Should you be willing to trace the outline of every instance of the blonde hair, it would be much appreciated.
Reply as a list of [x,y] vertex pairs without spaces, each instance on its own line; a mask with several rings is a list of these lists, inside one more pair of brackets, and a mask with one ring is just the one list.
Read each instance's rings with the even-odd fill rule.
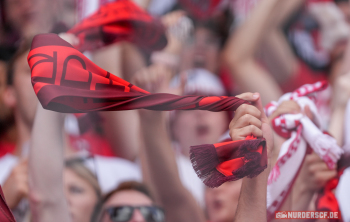
[[98,181],[96,177],[83,163],[84,160],[80,158],[75,158],[73,159],[69,159],[65,161],[65,166],[66,168],[71,170],[78,176],[83,179],[91,185],[95,191],[99,201],[102,195],[101,189],[99,185]]

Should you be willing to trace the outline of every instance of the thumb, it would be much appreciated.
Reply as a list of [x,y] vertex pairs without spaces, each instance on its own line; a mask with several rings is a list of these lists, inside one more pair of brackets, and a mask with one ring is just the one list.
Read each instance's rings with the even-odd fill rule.
[[307,104],[304,109],[304,112],[307,117],[311,120],[313,120],[313,116],[314,117],[312,112],[309,106]]
[[243,93],[239,95],[235,96],[238,98],[251,102],[255,102],[260,98],[260,94],[259,93],[255,93],[247,92],[248,93]]
[[268,123],[269,122],[264,110],[264,108],[262,104],[261,98],[259,93],[257,93],[259,96],[257,100],[258,101],[256,101],[252,104],[257,107],[261,113],[261,121],[265,123]]

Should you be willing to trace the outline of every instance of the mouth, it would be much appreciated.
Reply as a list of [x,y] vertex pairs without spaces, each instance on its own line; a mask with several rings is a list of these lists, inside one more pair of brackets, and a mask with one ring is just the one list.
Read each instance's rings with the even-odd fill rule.
[[204,136],[210,133],[208,132],[210,131],[208,126],[203,125],[199,125],[199,127],[198,125],[196,129],[197,135],[197,136],[202,137],[200,136]]
[[194,60],[194,67],[197,68],[201,68],[205,67],[205,58],[203,54],[196,54]]
[[193,68],[204,68],[205,66],[204,62],[202,61],[195,61],[193,66],[195,67]]
[[222,201],[218,200],[215,200],[213,203],[213,208],[216,210],[220,210],[223,206],[223,205]]

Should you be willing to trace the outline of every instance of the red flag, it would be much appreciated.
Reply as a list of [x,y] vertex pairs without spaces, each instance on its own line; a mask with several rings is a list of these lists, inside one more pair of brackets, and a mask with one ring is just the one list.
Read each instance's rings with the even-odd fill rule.
[[129,0],[119,0],[114,2],[108,3],[100,7],[98,11],[83,20],[70,30],[67,32],[74,34],[79,38],[80,42],[77,47],[80,51],[96,49],[96,48],[119,41],[129,41],[134,43],[142,48],[150,50],[161,50],[166,46],[167,42],[165,34],[165,29],[160,21],[150,16],[149,14]]
[[[40,34],[33,39],[31,50],[28,56],[28,62],[31,69],[33,89],[44,108],[55,111],[74,113],[96,111],[112,111],[138,109],[161,110],[165,111],[172,110],[207,110],[216,112],[223,111],[235,111],[241,104],[250,103],[237,97],[215,96],[181,96],[163,93],[152,94],[120,78],[113,75],[97,66],[71,45],[54,34]],[[245,176],[255,176],[267,167],[265,139],[248,138],[243,141],[236,141],[223,144],[205,145],[193,147],[191,151],[191,158],[197,173],[209,187],[219,186],[224,182],[239,179]],[[227,161],[231,161],[230,167],[224,164]],[[238,162],[233,164],[232,159],[237,159]],[[219,170],[221,177],[216,173],[215,169]],[[211,177],[216,179],[210,181]]]

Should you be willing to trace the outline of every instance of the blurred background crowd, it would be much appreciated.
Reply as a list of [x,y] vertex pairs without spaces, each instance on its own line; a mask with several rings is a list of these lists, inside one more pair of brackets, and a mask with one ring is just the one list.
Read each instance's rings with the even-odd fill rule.
[[[159,112],[142,110],[111,112],[93,112],[80,115],[52,113],[42,108],[33,90],[27,58],[32,38],[39,33],[55,33],[72,44],[78,40],[74,35],[65,33],[70,29],[104,5],[119,0],[0,0],[0,181],[5,198],[17,221],[54,221],[52,211],[62,216],[58,221],[132,221],[161,222],[166,220],[176,222],[192,221],[233,222],[241,190],[242,180],[226,183],[215,189],[206,188],[193,170],[189,155],[189,146],[218,143],[227,130],[233,115],[224,112],[192,111]],[[350,152],[350,109],[346,110],[350,95],[350,6],[349,0],[224,0],[220,1],[172,0],[130,0],[161,22],[165,28],[167,44],[161,51],[152,51],[128,41],[119,42],[83,53],[103,69],[152,93],[166,92],[181,95],[201,95],[232,96],[248,92],[259,93],[264,106],[273,101],[277,101],[285,93],[294,91],[303,85],[327,80],[329,87],[318,95],[316,106],[321,117],[320,129],[328,131],[346,152]],[[314,153],[310,152],[305,158],[297,178],[281,210],[315,211],[316,198],[329,181],[339,176],[336,169],[332,170]],[[337,196],[344,221],[350,221],[350,180],[341,182],[344,192]],[[297,103],[290,102],[281,104],[276,110],[277,114],[306,113]],[[286,139],[276,135],[274,141],[276,159],[280,148]],[[60,213],[68,211],[65,217]]]

